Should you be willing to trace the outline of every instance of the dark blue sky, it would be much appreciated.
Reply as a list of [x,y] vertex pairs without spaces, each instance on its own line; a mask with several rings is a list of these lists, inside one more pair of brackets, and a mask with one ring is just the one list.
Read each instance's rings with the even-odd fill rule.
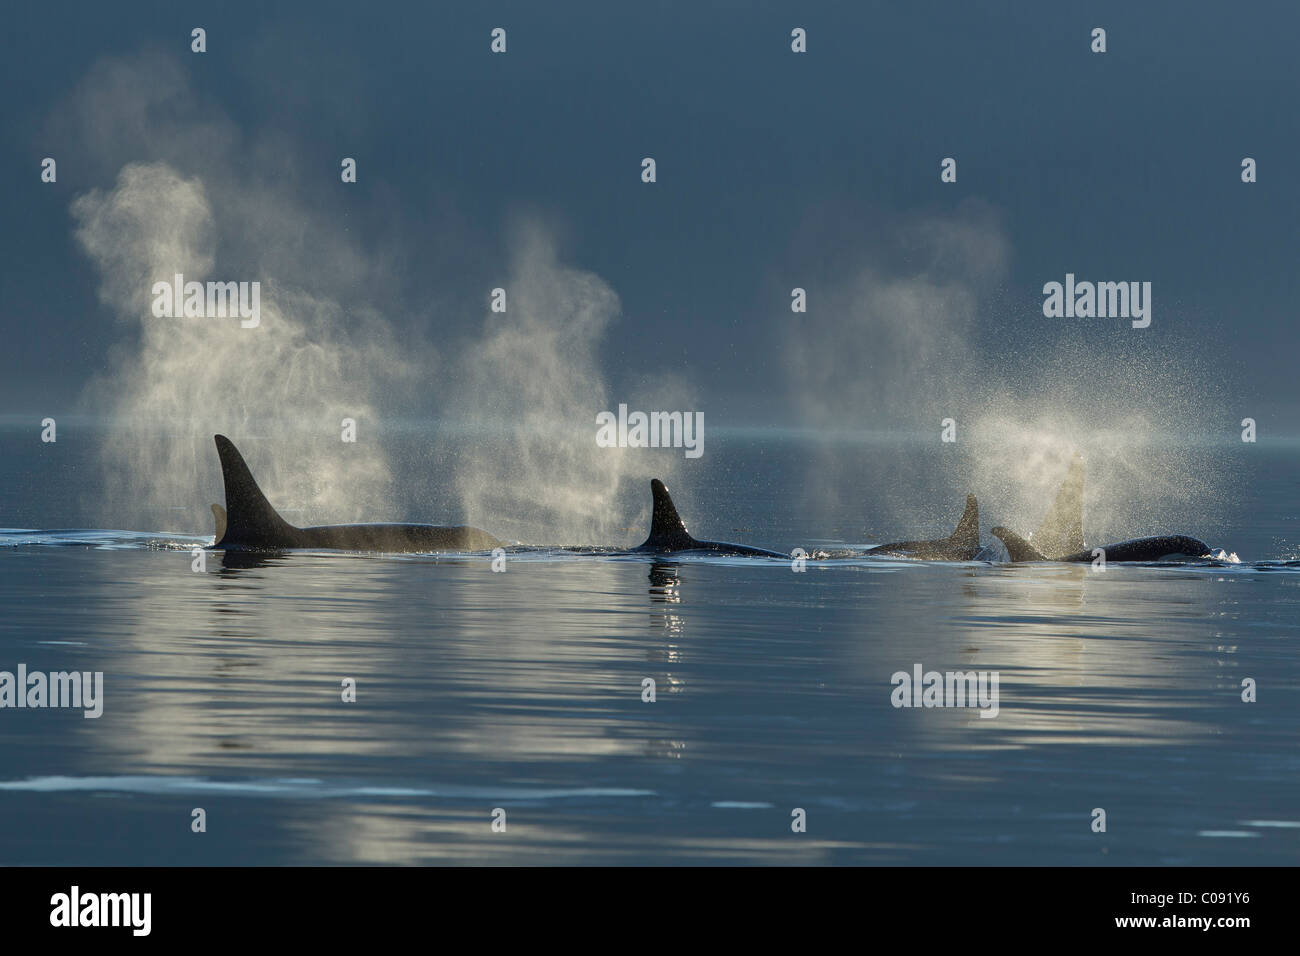
[[[227,117],[245,137],[280,137],[296,157],[283,171],[284,189],[327,211],[366,249],[389,250],[401,262],[399,287],[378,291],[395,323],[410,321],[435,340],[467,335],[482,323],[485,291],[501,281],[509,223],[522,212],[540,215],[560,231],[563,262],[597,274],[619,294],[623,309],[599,349],[615,398],[663,368],[696,383],[715,424],[790,421],[785,353],[790,287],[805,285],[816,308],[819,284],[881,252],[897,224],[918,216],[952,217],[970,199],[991,209],[1010,253],[994,289],[982,292],[970,343],[984,376],[1009,380],[1061,338],[1096,340],[1099,355],[1123,347],[1184,356],[1229,425],[1248,413],[1269,421],[1273,432],[1300,433],[1295,391],[1300,115],[1294,48],[1300,16],[1293,4],[788,3],[182,4],[18,5],[0,42],[5,80],[3,130],[0,412],[66,414],[127,333],[97,297],[98,274],[73,239],[69,202],[90,187],[111,188],[122,158],[86,155],[61,114],[98,59],[155,53],[175,59],[203,108]],[[1041,287],[1072,270],[1082,278],[1152,281],[1156,320],[1143,334],[1112,323],[1044,319]],[[358,157],[361,181],[345,190],[337,179],[340,156]],[[262,151],[244,158],[273,181],[276,153]],[[489,54],[489,30],[508,29],[509,53]],[[189,30],[207,28],[209,53],[189,53]],[[39,182],[39,160],[58,158],[58,184]],[[958,158],[958,184],[938,181],[942,157]],[[808,54],[789,52],[791,27],[808,29]],[[1241,157],[1258,159],[1259,183],[1240,183]],[[656,157],[659,182],[639,182],[641,157]],[[1088,32],[1106,27],[1109,52],[1092,55]],[[905,254],[886,269],[911,269]]]

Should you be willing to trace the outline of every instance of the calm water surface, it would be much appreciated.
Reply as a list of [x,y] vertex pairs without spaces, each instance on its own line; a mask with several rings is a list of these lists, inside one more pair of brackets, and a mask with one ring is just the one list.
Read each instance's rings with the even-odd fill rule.
[[[1300,568],[1283,560],[1298,542],[1294,491],[1300,460],[1286,447],[1241,481],[1241,496],[1189,531],[1242,553],[1243,565],[1143,567],[944,565],[870,559],[811,561],[803,574],[778,560],[685,558],[675,561],[533,548],[512,552],[505,573],[492,573],[489,555],[389,557],[298,553],[228,566],[213,552],[203,574],[191,570],[190,548],[211,535],[11,530],[0,536],[0,669],[104,671],[106,701],[97,721],[74,710],[0,710],[0,864],[806,863],[811,864],[1295,864],[1300,858]],[[718,473],[679,501],[697,533],[785,547],[782,523],[807,520],[796,501],[777,517],[775,504],[798,483],[797,449],[762,448],[769,488],[760,492],[740,468]],[[984,720],[975,709],[893,708],[891,674],[922,668],[999,673],[999,715]],[[87,479],[53,472],[13,451],[0,521],[14,529],[56,528],[39,487]],[[191,812],[206,810],[207,833],[191,833]],[[1107,832],[1091,832],[1093,808],[1106,810]],[[1257,703],[1241,701],[1243,678],[1257,682]],[[356,702],[341,700],[343,678],[356,680]],[[794,809],[806,811],[807,832],[791,832]],[[657,701],[642,702],[643,679],[655,680]],[[493,809],[505,810],[506,832],[492,831]]]

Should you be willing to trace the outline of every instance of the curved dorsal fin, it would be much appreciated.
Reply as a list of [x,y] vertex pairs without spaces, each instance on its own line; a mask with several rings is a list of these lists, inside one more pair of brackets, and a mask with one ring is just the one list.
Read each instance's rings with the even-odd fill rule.
[[695,547],[699,544],[688,532],[677,511],[666,487],[660,479],[652,479],[651,484],[653,499],[653,515],[649,536],[641,547],[665,550],[683,550]]
[[949,539],[950,543],[957,547],[976,549],[980,548],[978,506],[976,496],[968,493],[966,506],[963,515]]
[[221,461],[226,501],[226,520],[224,533],[214,546],[219,546],[227,542],[252,546],[283,539],[298,530],[283,520],[268,501],[256,483],[240,453],[229,439],[215,434],[214,438]]
[[1003,527],[995,527],[990,531],[993,535],[1001,540],[1007,548],[1011,562],[1035,562],[1047,560],[1044,556],[1029,543],[1017,534]]
[[1050,557],[1059,557],[1084,551],[1085,547],[1082,530],[1082,506],[1086,468],[1082,456],[1076,452],[1073,457],[1068,472],[1053,504],[1038,530],[1034,533],[1031,539],[1036,550]]

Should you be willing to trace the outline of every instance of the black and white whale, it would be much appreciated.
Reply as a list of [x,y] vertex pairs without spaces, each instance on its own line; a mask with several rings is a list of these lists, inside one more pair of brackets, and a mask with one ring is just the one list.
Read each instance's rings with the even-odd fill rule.
[[1098,557],[1093,551],[1100,551],[1106,562],[1156,562],[1170,559],[1211,557],[1212,548],[1198,538],[1180,534],[1152,536],[1132,539],[1058,556],[1047,557],[1019,535],[1003,527],[994,527],[990,532],[1005,543],[1012,562],[1092,562]]
[[990,532],[1002,541],[1012,562],[1093,562],[1098,556],[1093,551],[1102,551],[1106,562],[1155,562],[1172,558],[1199,558],[1211,555],[1211,547],[1199,539],[1185,535],[1162,535],[1125,540],[1097,548],[1090,548],[1085,544],[1082,531],[1082,507],[1085,467],[1082,457],[1076,454],[1054,504],[1038,530],[1027,540],[1005,527],[994,527]]
[[645,542],[631,551],[638,553],[672,553],[697,551],[736,556],[758,556],[788,559],[789,555],[764,549],[723,542],[698,540],[691,536],[679,515],[664,483],[658,479],[652,479],[653,513],[649,535]]
[[213,510],[217,533],[213,548],[234,551],[267,551],[300,548],[385,552],[476,551],[503,547],[504,543],[480,529],[466,526],[447,527],[421,524],[369,523],[298,528],[288,523],[276,512],[257,485],[243,458],[232,442],[223,435],[215,435],[215,441],[221,462],[226,500],[224,516],[214,504]]
[[973,561],[980,552],[978,503],[975,494],[968,494],[965,510],[953,533],[945,539],[894,542],[876,546],[865,552],[868,555],[886,555],[926,560],[953,561]]
[[[895,542],[877,546],[864,553],[871,555],[886,555],[926,560],[952,561],[1001,560],[995,546],[981,547],[979,535],[979,515],[977,497],[968,493],[965,510],[952,535],[944,539]],[[1075,453],[1069,471],[1044,521],[1033,537],[1033,541],[1046,553],[1056,555],[1082,549],[1084,545],[1082,535],[1082,502],[1085,470],[1082,457]]]

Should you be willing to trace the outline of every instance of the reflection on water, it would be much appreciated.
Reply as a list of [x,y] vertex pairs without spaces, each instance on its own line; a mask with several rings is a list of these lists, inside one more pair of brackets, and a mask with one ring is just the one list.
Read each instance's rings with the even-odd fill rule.
[[232,551],[222,551],[218,553],[222,572],[232,575],[240,571],[268,567],[285,560],[290,556],[285,552],[276,552],[254,551],[250,552]]
[[[488,556],[212,555],[206,573],[191,571],[190,543],[180,539],[153,547],[15,545],[1,550],[0,668],[103,669],[108,699],[99,721],[62,711],[0,711],[0,863],[851,862],[1137,863],[1294,862],[1300,843],[1300,760],[1295,753],[1300,636],[1294,609],[1300,578],[1293,570],[957,565],[816,561],[797,574],[784,562],[665,560],[602,554],[521,553],[495,574]],[[975,709],[891,707],[891,674],[917,666],[940,671],[996,671],[1000,676],[999,716],[982,720]],[[192,807],[208,809],[210,834],[193,839],[188,827]],[[1091,833],[1091,808],[1106,807],[1111,832]],[[135,835],[124,843],[92,839],[106,825]],[[807,810],[808,832],[791,833],[792,809]],[[1258,703],[1241,701],[1245,678],[1259,683]],[[495,807],[507,810],[506,832],[491,830]],[[1248,831],[1254,840],[1213,836]]]

